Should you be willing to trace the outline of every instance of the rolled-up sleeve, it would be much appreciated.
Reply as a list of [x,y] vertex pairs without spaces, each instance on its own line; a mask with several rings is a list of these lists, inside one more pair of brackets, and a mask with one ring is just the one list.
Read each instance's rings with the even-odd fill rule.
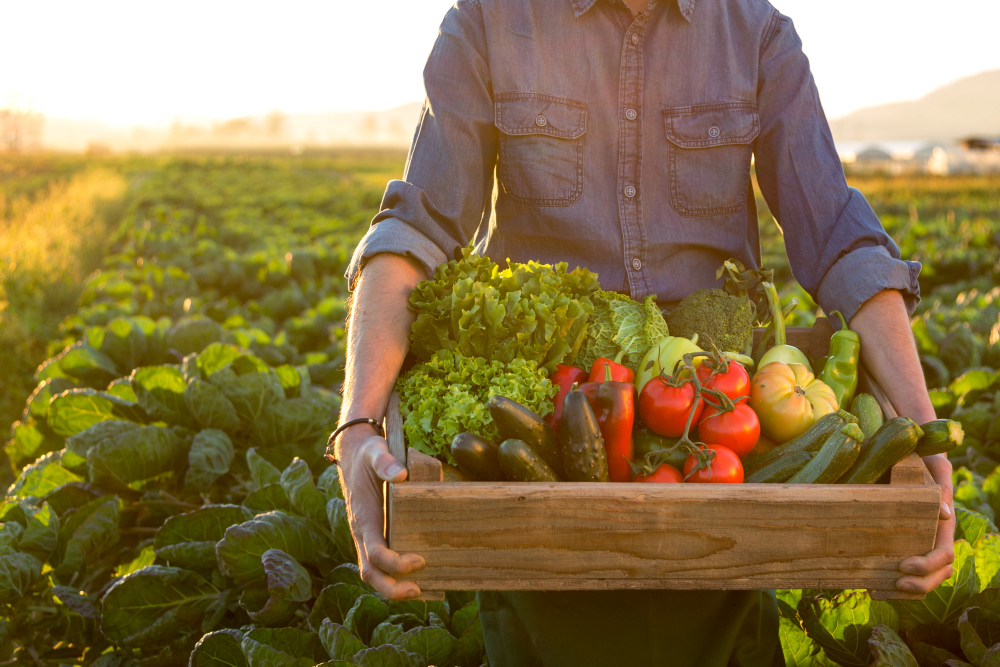
[[424,70],[426,98],[407,161],[403,179],[389,182],[379,212],[355,251],[346,273],[349,283],[353,286],[367,258],[382,252],[408,255],[421,262],[430,276],[438,264],[453,257],[457,249],[466,246],[489,212],[498,139],[494,121],[492,86],[486,55],[486,41],[482,12],[477,0],[460,0],[446,15]]
[[758,97],[761,131],[754,145],[756,169],[761,192],[782,229],[792,272],[796,279],[827,313],[838,309],[849,320],[866,300],[885,289],[900,290],[911,315],[919,300],[919,263],[901,260],[899,248],[883,228],[874,211],[859,191],[848,186],[802,45],[790,19],[776,12],[761,46]]

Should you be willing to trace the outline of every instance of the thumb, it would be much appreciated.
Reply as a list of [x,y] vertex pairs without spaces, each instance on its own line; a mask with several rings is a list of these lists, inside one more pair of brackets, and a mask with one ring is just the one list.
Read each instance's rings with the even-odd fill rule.
[[383,450],[375,455],[372,461],[371,466],[374,471],[382,480],[392,482],[400,482],[406,479],[407,472],[401,463],[387,451]]

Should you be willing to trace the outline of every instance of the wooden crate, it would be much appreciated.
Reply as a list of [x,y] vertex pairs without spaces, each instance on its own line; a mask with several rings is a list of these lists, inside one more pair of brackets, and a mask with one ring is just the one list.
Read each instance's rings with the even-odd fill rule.
[[[440,598],[446,590],[746,589],[789,588],[868,588],[879,598],[922,598],[894,590],[900,560],[933,549],[941,494],[919,457],[913,454],[892,468],[890,484],[859,485],[551,483],[443,482],[440,462],[404,445],[397,397],[393,395],[385,422],[391,452],[408,465],[409,481],[385,485],[386,535],[392,550],[422,554],[427,566],[407,577],[419,585],[427,598]],[[816,358],[825,354],[833,327],[822,317],[813,327],[789,328],[788,341]],[[874,394],[889,419],[896,415],[884,392],[863,369],[859,390]]]

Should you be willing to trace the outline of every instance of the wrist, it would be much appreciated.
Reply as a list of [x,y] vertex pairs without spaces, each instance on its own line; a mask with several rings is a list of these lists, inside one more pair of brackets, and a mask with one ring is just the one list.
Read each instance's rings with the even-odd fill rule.
[[382,435],[371,424],[365,423],[359,423],[348,427],[343,430],[333,438],[330,444],[329,450],[333,452],[336,459],[341,460],[352,452],[357,444],[370,437]]

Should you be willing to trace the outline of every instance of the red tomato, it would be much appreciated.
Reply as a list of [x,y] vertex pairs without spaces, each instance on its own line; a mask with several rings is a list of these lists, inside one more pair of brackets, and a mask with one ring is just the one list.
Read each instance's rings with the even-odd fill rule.
[[697,367],[696,372],[703,387],[720,391],[734,401],[741,397],[749,396],[750,390],[750,377],[747,371],[740,363],[730,360],[728,370],[724,373],[720,373],[710,378],[712,370],[706,363]]
[[698,436],[701,441],[709,445],[723,445],[730,449],[741,458],[747,455],[756,445],[760,437],[760,423],[756,414],[744,400],[736,403],[735,410],[728,412],[720,412],[714,407],[710,405],[705,409],[698,425]]
[[719,445],[708,445],[708,449],[714,450],[716,454],[711,463],[711,472],[707,469],[702,469],[687,477],[695,467],[697,460],[694,455],[690,455],[685,462],[684,471],[687,482],[698,483],[742,483],[744,478],[744,470],[739,458],[732,450],[727,447]]
[[663,463],[656,470],[647,475],[640,475],[635,477],[632,481],[642,483],[679,483],[683,482],[683,476],[681,472],[671,465]]
[[678,437],[682,435],[692,408],[696,411],[691,422],[693,426],[697,424],[705,407],[702,401],[695,401],[695,391],[692,382],[686,382],[679,387],[673,387],[654,377],[645,384],[639,396],[638,411],[641,420],[650,430],[659,435],[667,437]]

